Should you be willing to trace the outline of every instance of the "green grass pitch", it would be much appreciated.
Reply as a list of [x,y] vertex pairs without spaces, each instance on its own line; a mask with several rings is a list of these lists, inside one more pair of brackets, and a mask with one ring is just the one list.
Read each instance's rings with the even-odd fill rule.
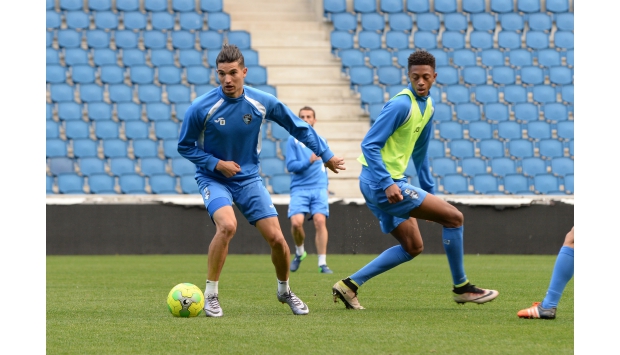
[[451,278],[445,255],[423,255],[371,280],[360,289],[359,298],[365,310],[358,311],[346,310],[343,303],[333,304],[331,287],[336,281],[350,275],[376,255],[328,255],[328,264],[336,273],[329,275],[318,274],[315,255],[308,255],[298,271],[290,275],[290,287],[311,308],[308,316],[294,316],[288,306],[277,301],[275,272],[268,255],[229,255],[220,278],[219,295],[225,315],[221,318],[175,318],[167,310],[166,297],[172,287],[181,282],[192,282],[204,291],[207,266],[207,255],[105,256],[47,256],[46,261],[46,353],[51,354],[329,354],[574,354],[574,281],[569,283],[560,302],[556,320],[527,320],[516,317],[517,311],[544,297],[557,256],[465,255],[465,271],[473,284],[500,291],[499,297],[490,303],[457,305],[451,298]]

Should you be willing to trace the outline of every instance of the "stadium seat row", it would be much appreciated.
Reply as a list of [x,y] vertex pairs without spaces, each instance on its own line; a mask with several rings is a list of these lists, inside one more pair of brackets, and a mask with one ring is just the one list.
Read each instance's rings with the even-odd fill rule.
[[138,11],[159,12],[163,11],[186,12],[221,12],[223,8],[223,0],[199,0],[198,7],[194,0],[114,0],[109,0],[46,0],[46,10],[76,11],[80,10],[87,11]]
[[450,194],[473,194],[496,195],[504,195],[508,194],[525,195],[541,194],[548,195],[561,195],[574,194],[574,175],[570,174],[562,178],[549,174],[538,174],[531,178],[526,177],[521,174],[509,174],[502,178],[497,177],[491,174],[482,174],[476,175],[470,178],[459,174],[448,174],[443,176],[435,178],[439,193]]
[[46,194],[53,194],[57,192],[61,194],[83,194],[87,193],[96,194],[145,194],[149,193],[158,194],[176,194],[180,193],[189,194],[194,194],[198,193],[198,188],[193,173],[188,174],[177,177],[162,173],[154,174],[147,177],[134,173],[126,173],[119,176],[112,176],[105,173],[92,174],[86,178],[74,173],[61,173],[55,178],[50,176],[46,176]]
[[[430,159],[447,157],[456,159],[475,158],[473,157],[488,159],[507,157],[517,160],[528,158],[538,158],[546,154],[555,154],[550,151],[558,148],[556,143],[551,140],[541,143],[519,138],[503,141],[499,139],[489,138],[477,141],[473,141],[465,139],[453,139],[446,142],[436,139],[431,139],[428,150],[428,155]],[[565,143],[568,147],[562,145],[562,150],[568,149],[570,157],[574,157],[574,138],[559,141]]]

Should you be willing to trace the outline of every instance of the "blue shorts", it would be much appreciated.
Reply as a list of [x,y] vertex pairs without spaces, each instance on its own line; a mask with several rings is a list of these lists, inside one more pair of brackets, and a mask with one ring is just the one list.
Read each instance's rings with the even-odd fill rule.
[[248,183],[242,182],[243,183],[235,182],[227,183],[204,176],[198,176],[197,180],[199,191],[202,195],[203,201],[212,220],[213,213],[222,207],[234,203],[250,224],[254,225],[258,220],[270,217],[279,216],[273,204],[269,193],[259,178]]
[[360,179],[360,189],[369,208],[375,216],[379,219],[382,232],[389,233],[397,227],[401,223],[410,218],[409,213],[414,209],[420,206],[427,194],[427,192],[404,181],[405,180],[394,181],[402,192],[403,200],[397,203],[389,203],[384,189],[377,185],[373,184],[368,184]]
[[325,188],[318,188],[316,189],[295,189],[291,191],[288,212],[288,218],[290,218],[294,215],[299,214],[305,214],[309,212],[310,216],[307,220],[311,220],[313,215],[319,212],[329,218],[329,209],[327,189]]

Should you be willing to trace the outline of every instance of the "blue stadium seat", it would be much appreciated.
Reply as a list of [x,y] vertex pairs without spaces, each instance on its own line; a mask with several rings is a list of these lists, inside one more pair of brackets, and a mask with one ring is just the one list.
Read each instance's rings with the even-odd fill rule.
[[175,116],[179,121],[183,121],[184,119],[185,114],[191,104],[191,103],[187,102],[189,103],[178,103],[174,104],[174,108]]
[[362,13],[360,21],[362,28],[362,30],[367,31],[383,32],[385,28],[385,20],[384,16],[378,13],[374,12],[368,13]]
[[504,92],[504,100],[510,104],[523,103],[527,103],[527,91],[523,86],[519,85],[508,85],[503,88]]
[[[455,50],[452,55],[453,63],[455,65],[462,68],[470,66],[476,66],[476,53],[468,49]],[[446,63],[442,65],[447,65]]]
[[[209,84],[204,84],[206,85],[195,85],[194,87],[194,91],[196,95],[196,97],[200,96],[208,92],[213,89],[214,89],[214,86]],[[188,101],[185,102],[189,102],[189,99]]]
[[92,102],[87,105],[88,118],[93,121],[110,120],[112,119],[112,106],[104,102]]
[[135,157],[139,158],[158,157],[158,143],[150,139],[137,139],[132,141],[133,151]]
[[352,85],[368,85],[373,83],[374,75],[373,70],[365,66],[355,66],[350,68],[349,73],[350,79]]
[[471,14],[470,18],[474,32],[475,31],[494,32],[496,25],[496,18],[489,13],[483,12],[479,13]]
[[483,121],[475,121],[468,124],[468,131],[470,139],[480,140],[493,138],[493,131],[490,123]]
[[[148,31],[146,32],[152,33],[157,33],[155,31],[165,31],[173,30],[175,23],[175,19],[173,15],[167,12],[164,11],[160,12],[149,12],[151,20],[152,27],[154,31]],[[149,37],[153,37],[154,40],[156,36],[149,35]],[[161,33],[161,34],[163,38],[163,33]],[[145,34],[145,40],[146,38],[146,33]]]
[[64,194],[83,194],[84,192],[83,188],[84,184],[84,178],[74,173],[62,173],[58,175],[58,189],[59,193]]
[[260,159],[267,158],[276,158],[277,156],[277,146],[276,142],[268,139],[263,138],[261,140]]
[[417,31],[424,31],[436,33],[439,31],[441,22],[439,17],[433,13],[421,13],[416,15],[415,20],[417,27]]
[[67,142],[57,137],[51,138],[54,136],[49,136],[46,140],[46,157],[50,158],[53,157],[63,157],[67,156]]
[[[203,53],[194,49],[183,49],[178,51],[179,64],[183,67],[199,65],[203,65]],[[166,62],[162,62],[161,64],[152,63],[157,66],[164,65],[174,65],[174,59],[169,63],[167,58]],[[168,51],[162,51],[166,53],[166,57],[173,58],[173,53]],[[244,54],[246,66],[251,64],[248,62],[247,58]],[[150,60],[153,62],[153,59]]]
[[533,61],[532,54],[530,51],[523,49],[514,49],[516,50],[511,50],[508,54],[510,65],[517,68],[527,66],[533,66]]
[[133,99],[133,89],[125,84],[115,84],[108,86],[109,97],[112,102],[116,103],[127,102],[131,102]]
[[489,194],[487,195],[496,194],[504,194],[499,191],[499,180],[497,177],[490,174],[480,174],[476,175],[472,178],[472,183],[474,190],[475,194]]
[[130,30],[120,30],[114,32],[113,37],[117,48],[125,49],[126,48],[134,48],[138,47],[138,34]]
[[556,15],[555,20],[556,18],[556,22],[557,30],[560,31],[574,31],[574,14],[569,12],[565,13],[561,13]]
[[46,28],[51,29],[56,29],[60,28],[61,22],[61,18],[60,14],[54,11],[48,11],[50,10],[46,11]]
[[278,148],[283,157],[286,158],[287,146],[287,142],[283,141],[278,141]]
[[538,142],[538,147],[540,156],[544,159],[550,159],[564,156],[564,151],[562,142],[556,139],[543,139]]
[[176,187],[177,182],[176,178],[164,173],[160,174],[152,174],[149,178],[149,184],[151,188],[152,193],[157,194],[177,194]]
[[189,31],[180,30],[178,31],[172,31],[171,34],[172,44],[173,48],[178,49],[190,49],[194,48],[196,41],[196,34]]
[[573,74],[572,70],[564,66],[556,66],[549,69],[549,79],[552,84],[561,85],[567,85],[573,83]]
[[437,48],[437,39],[435,34],[431,32],[419,31],[414,32],[414,46],[417,48],[425,49],[427,50]]
[[551,138],[551,127],[549,123],[542,121],[532,121],[527,123],[526,127],[527,133],[528,138],[532,140],[548,139]]
[[440,140],[441,139],[445,140],[449,142],[454,140],[459,139],[459,140],[463,138],[463,129],[460,123],[453,121],[443,121],[445,122],[440,122],[438,126]]
[[564,189],[567,194],[574,194],[574,174],[568,174],[564,176]]
[[[174,54],[173,52],[166,49],[156,49],[154,50],[150,50],[150,58],[151,62],[155,67],[175,65]],[[179,50],[179,61],[181,66],[196,65],[201,65],[202,63],[201,53],[192,49],[187,50]]]
[[520,123],[525,123],[531,121],[535,121],[539,119],[539,111],[537,106],[533,104],[529,103],[520,103],[513,106],[512,108],[514,112],[514,116],[516,121]]
[[[81,40],[84,32],[78,32],[72,29],[65,29],[63,30],[59,30],[57,34],[57,40],[59,47],[66,48],[78,48],[81,44]],[[49,33],[51,32],[46,32]]]
[[512,31],[501,30],[498,34],[498,47],[507,50],[517,49],[521,48],[521,34],[516,32]]
[[129,69],[130,79],[134,84],[149,84],[153,83],[154,79],[154,69],[145,65],[134,65]]
[[512,12],[516,9],[515,8],[513,0],[491,0],[490,3],[490,8],[492,12],[497,13],[503,13]]
[[491,169],[491,173],[496,176],[503,177],[509,174],[513,174],[517,173],[517,166],[515,161],[509,158],[505,157],[500,157],[491,159],[489,164]]
[[442,35],[441,41],[443,48],[454,50],[461,49],[465,48],[465,34],[455,31],[444,31]]
[[[121,56],[123,65],[127,67],[131,67],[140,66],[144,68],[148,68],[151,72],[152,68],[146,66],[146,54],[145,52],[135,48],[130,48],[121,50]],[[152,73],[150,75],[152,78]]]
[[196,10],[195,1],[193,0],[172,0],[172,10],[176,12],[193,12]]
[[375,0],[354,0],[353,3],[353,8],[354,12],[359,13],[364,13],[375,12],[377,11],[376,2]]
[[[88,52],[80,48],[68,48],[64,50],[65,65],[72,66],[82,64],[89,64]],[[48,60],[47,62],[50,64],[58,64],[56,63],[52,63]]]
[[198,34],[199,38],[200,46],[205,49],[212,50],[218,50],[222,47],[223,41],[223,34],[219,33],[215,31],[202,31]]
[[116,14],[110,11],[102,11],[100,12],[95,12],[93,16],[95,25],[96,28],[102,30],[112,30],[118,28],[118,18]]
[[503,180],[504,186],[504,192],[515,195],[532,194],[530,190],[530,185],[527,177],[521,174],[509,174],[504,176]]
[[471,48],[478,50],[482,50],[489,49],[493,48],[494,42],[493,38],[493,34],[486,31],[480,31],[476,30],[470,34],[470,44]]
[[505,121],[508,121],[510,116],[507,105],[500,103],[491,103],[483,106],[483,110],[485,117],[486,121],[493,123],[497,123]]
[[110,33],[100,29],[90,30],[86,31],[86,36],[87,44],[89,48],[106,48],[110,47],[110,40],[111,36]]
[[518,11],[526,13],[532,13],[539,12],[541,9],[540,0],[517,0],[517,7]]
[[533,100],[539,104],[543,104],[552,103],[557,101],[556,96],[556,92],[555,88],[549,85],[535,85],[532,90],[533,96]]
[[459,121],[467,123],[481,120],[480,106],[473,103],[463,103],[455,105],[456,116]]
[[390,29],[393,31],[411,32],[413,27],[413,22],[412,18],[409,14],[402,12],[394,12],[389,14],[388,21]]
[[103,154],[106,158],[127,157],[127,142],[123,140],[115,138],[116,139],[105,139],[103,142]]
[[166,170],[165,161],[156,157],[145,157],[139,159],[138,165],[140,168],[141,175],[142,174],[149,177],[155,174],[165,174]]
[[392,64],[392,54],[385,49],[376,49],[368,52],[367,54],[369,61],[370,65],[374,67],[391,66]]
[[283,173],[281,174],[274,174],[272,177],[271,175],[269,180],[275,194],[290,194],[290,182],[291,178],[290,174]]
[[59,5],[61,10],[65,11],[69,11],[82,10],[83,8],[83,1],[81,0],[59,0]]
[[460,85],[451,85],[446,88],[447,100],[453,104],[466,103],[470,102],[470,93],[467,87]]
[[544,81],[544,73],[542,69],[538,67],[532,66],[527,66],[521,68],[520,72],[521,82],[526,85],[541,85]]
[[204,12],[221,12],[223,9],[223,1],[221,0],[200,0],[200,9]]
[[49,169],[52,175],[56,176],[63,173],[70,173],[74,172],[74,163],[72,159],[65,157],[53,157],[48,159],[48,163]]
[[140,120],[135,120],[131,121],[127,121],[124,125],[126,138],[134,140],[137,139],[144,139],[149,137],[149,124]]
[[143,41],[145,48],[150,49],[162,49],[166,47],[167,43],[167,34],[159,30],[150,30],[143,32]]
[[531,177],[541,174],[547,173],[547,165],[543,159],[536,157],[527,157],[529,158],[524,158],[520,160],[521,166],[521,170],[522,174],[526,176]]
[[131,11],[135,11],[139,10],[139,0],[116,0],[116,9],[119,11],[124,11],[122,12]]
[[549,47],[549,35],[541,31],[528,31],[526,34],[526,46],[534,50],[539,50],[544,49]]
[[199,192],[197,184],[193,174],[187,174],[180,177],[180,183],[181,189],[184,194],[199,194]]
[[96,194],[116,194],[115,187],[115,180],[113,176],[108,175],[104,173],[99,174],[93,174],[89,176],[88,183],[91,193]]
[[286,172],[284,161],[278,158],[265,158],[260,160],[260,172],[262,176],[272,176],[276,174],[281,174]]
[[191,92],[190,88],[183,85],[170,85],[166,87],[166,91],[168,96],[168,100],[172,103],[187,102],[191,101]]
[[171,158],[171,169],[174,174],[178,176],[182,176],[188,174],[196,174],[196,165],[190,161],[183,157],[179,157],[177,158]]
[[379,86],[370,84],[368,85],[362,85],[357,88],[357,90],[360,94],[360,98],[362,103],[371,105],[372,104],[384,104],[384,95],[383,89]]
[[468,140],[464,139],[455,139],[447,142],[448,148],[449,146],[451,156],[460,159],[474,157],[474,146],[472,142]]
[[409,48],[409,44],[410,34],[402,31],[391,30],[386,33],[385,38],[386,47],[393,50],[401,50]]
[[146,11],[154,12],[161,11],[167,11],[168,9],[168,0],[144,0],[144,7]]
[[124,69],[116,65],[104,65],[99,67],[99,72],[100,78],[102,83],[107,84],[119,84],[123,83],[125,75]]
[[486,5],[485,0],[462,0],[461,3],[463,12],[470,14],[475,14],[485,12],[486,8]]
[[403,6],[403,2],[399,0],[380,0],[379,10],[384,13],[392,14],[395,13],[402,13],[404,9]]
[[438,158],[445,157],[446,155],[444,142],[435,139],[431,139],[429,143],[429,146],[427,150],[427,154],[429,158]]
[[[408,59],[412,52],[408,49],[402,48],[401,49],[394,52],[398,65],[406,69],[404,70],[408,70]],[[449,64],[447,63],[439,63],[436,57],[436,66],[441,66]],[[445,54],[442,49],[441,52]]]
[[[74,157],[78,158],[93,157],[98,157],[98,144],[96,141],[89,139],[87,135],[86,137],[73,139],[73,153]],[[74,121],[70,122],[75,124],[82,123],[86,123],[79,121]]]
[[[434,121],[451,121],[452,119],[452,107],[449,105],[442,103],[434,103],[434,115],[433,117]],[[391,95],[391,97],[393,96],[395,95]]]
[[519,123],[512,121],[502,121],[497,124],[497,128],[498,138],[501,140],[508,141],[521,138],[521,126]]
[[479,55],[483,66],[491,68],[497,66],[504,66],[505,62],[505,57],[504,53],[497,49],[485,49],[480,52]]
[[406,1],[406,10],[411,13],[426,13],[430,11],[430,7],[429,0],[410,0]]
[[171,65],[164,65],[166,66],[161,66],[157,68],[157,76],[159,83],[167,85],[180,84],[181,80],[181,69],[175,66]]
[[553,13],[561,13],[568,12],[569,10],[569,0],[546,0],[546,10]]
[[333,23],[335,31],[344,31],[349,33],[353,33],[357,30],[358,21],[357,17],[353,14],[346,12],[342,12],[340,13],[336,13],[331,16],[331,19]]
[[564,121],[568,120],[568,110],[565,104],[558,103],[550,103],[543,105],[543,109],[544,117],[549,123],[556,123],[560,121]]
[[554,49],[548,48],[546,49],[542,49],[537,52],[538,63],[540,66],[547,67],[557,66],[561,65],[561,57],[559,52]]
[[[96,66],[109,65],[117,65],[117,53],[109,48],[98,48],[93,50],[93,61]],[[85,64],[87,63],[82,63]]]
[[200,85],[209,84],[210,80],[211,72],[206,68],[202,66],[190,66],[186,68],[186,73],[187,81],[191,84]]
[[440,13],[445,14],[453,13],[457,11],[457,1],[455,0],[435,0],[434,3],[434,9],[435,11]]
[[446,194],[462,194],[469,193],[469,184],[467,178],[461,175],[457,174],[452,174],[446,175],[440,180],[443,186],[443,192]]
[[46,194],[54,194],[53,185],[54,187],[54,179],[52,176],[46,175]]
[[500,85],[510,85],[515,84],[516,78],[514,69],[506,66],[497,66],[492,68],[491,72],[493,83]]
[[147,25],[147,19],[146,15],[141,13],[138,11],[129,11],[131,12],[123,11],[120,15],[123,20],[123,24],[126,30],[145,30]]
[[504,143],[496,139],[486,139],[480,141],[478,145],[479,146],[480,154],[483,158],[490,159],[500,157],[505,157],[504,150]]
[[373,31],[369,31],[363,30],[358,33],[358,44],[360,49],[370,50],[375,49],[381,48],[382,44],[382,35]]
[[452,13],[446,13],[443,17],[443,21],[446,31],[454,31],[462,33],[466,33],[468,26],[468,19],[465,15],[461,13],[454,12]]
[[[88,28],[90,24],[90,16],[82,11],[66,11],[65,14],[65,19],[67,27],[68,28],[73,30],[78,29],[82,30]],[[69,31],[64,33],[70,33]],[[61,45],[59,41],[59,45]],[[80,36],[81,38],[81,33]]]
[[53,10],[55,6],[55,0],[46,0],[46,10]]
[[451,66],[447,65],[445,66],[437,66],[436,69],[437,74],[436,83],[440,85],[451,85],[458,84],[460,75],[457,69]]
[[120,189],[123,194],[146,194],[145,187],[146,186],[145,177],[139,175],[135,173],[128,173],[119,176],[119,181]]
[[570,84],[572,85],[565,85],[561,87],[561,95],[562,99],[565,103],[572,104],[574,103],[574,85]]
[[54,84],[64,83],[66,80],[66,68],[58,64],[46,64],[46,82]]
[[169,158],[174,158],[181,157],[181,156],[178,152],[178,138],[175,138],[171,139],[164,139],[163,142],[163,152],[165,157],[171,159]]
[[162,102],[150,102],[146,104],[146,113],[148,120],[153,121],[167,121],[171,119],[171,106]]
[[271,128],[271,135],[274,139],[279,140],[287,140],[289,136],[290,135],[288,131],[281,126],[273,122],[272,121]]
[[431,169],[433,176],[443,176],[447,174],[457,174],[457,169],[456,162],[449,158],[436,158],[431,160]]
[[155,135],[159,140],[178,138],[179,134],[179,126],[176,122],[170,121],[159,121],[155,123]]
[[487,73],[485,69],[481,67],[477,66],[470,66],[464,68],[461,73],[465,84],[472,85],[482,85],[486,84],[487,80]]
[[119,137],[119,124],[113,121],[109,120],[110,121],[98,121],[94,122],[95,128],[95,136],[99,139],[104,139],[106,140],[111,139],[115,139]]
[[80,84],[79,87],[80,98],[82,102],[100,102],[104,100],[103,93],[103,88],[96,84]]
[[378,67],[377,72],[378,80],[380,84],[388,86],[394,85],[398,85],[403,83],[403,78],[404,76],[402,70],[391,65],[387,66]]
[[83,157],[78,160],[78,165],[80,172],[83,176],[89,176],[93,174],[101,173],[105,173],[105,164],[104,160],[100,159],[97,157]]
[[534,176],[533,180],[534,184],[534,191],[539,194],[558,194],[560,186],[559,180],[557,177],[550,174],[540,174],[535,176]]
[[494,103],[498,102],[499,98],[499,94],[497,88],[493,86],[489,85],[480,85],[474,88],[474,96],[476,101],[480,102],[482,104],[487,104]]
[[140,85],[138,88],[138,97],[139,101],[143,103],[147,103],[160,102],[162,94],[162,89],[156,85],[148,84],[146,85]]
[[508,151],[511,157],[518,159],[522,159],[530,157],[533,157],[534,153],[533,148],[533,143],[527,140],[523,139],[513,139],[507,142]]
[[574,139],[574,121],[563,121],[557,123],[557,134],[558,138],[564,140],[568,141]]
[[63,83],[59,83],[55,84],[53,82],[50,86],[51,101],[56,102],[70,102],[74,100],[73,88],[67,84]]
[[430,97],[432,98],[433,102],[442,102],[442,93],[441,89],[437,86],[433,86],[430,90]]
[[521,32],[524,28],[524,20],[522,16],[518,13],[505,13],[499,17],[500,23],[502,30],[510,31],[514,31]]
[[359,66],[363,66],[365,62],[364,55],[362,52],[356,49],[347,49],[338,52],[338,56],[341,58],[342,66],[345,67]]
[[110,171],[113,175],[118,176],[125,174],[131,173],[135,173],[136,169],[134,160],[129,158],[126,156],[117,156],[109,158]]
[[89,0],[88,3],[88,8],[93,11],[110,11],[112,8],[112,4],[111,0]]
[[245,81],[248,85],[263,85],[267,84],[267,77],[268,75],[266,67],[258,65],[253,66],[247,65],[246,66],[248,69]]
[[77,120],[82,120],[82,114],[83,106],[74,102],[59,102],[58,105],[58,115],[59,119],[64,121]]
[[545,13],[531,13],[528,17],[529,31],[539,31],[547,33],[552,30],[552,20],[550,16]]
[[[323,1],[324,13],[328,17],[331,13],[331,16],[338,13],[346,12],[347,9],[346,0],[325,0]],[[203,2],[207,2],[207,0],[202,0]]]
[[228,31],[226,36],[229,44],[237,45],[239,49],[247,49],[251,48],[251,35],[247,31],[239,30],[233,31]]

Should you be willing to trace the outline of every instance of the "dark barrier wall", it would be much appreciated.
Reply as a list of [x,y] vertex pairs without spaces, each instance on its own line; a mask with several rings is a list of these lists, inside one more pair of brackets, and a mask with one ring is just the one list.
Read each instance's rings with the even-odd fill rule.
[[[215,232],[215,227],[204,207],[156,204],[127,205],[86,204],[82,205],[46,205],[46,231],[47,255],[139,254],[207,254],[209,244]],[[573,227],[574,205],[558,203],[553,205],[535,205],[519,207],[507,207],[455,205],[465,216],[464,250],[466,254],[557,254],[565,235]],[[377,220],[365,205],[335,203],[330,205],[328,254],[377,254],[398,243],[391,235],[381,233]],[[251,226],[235,207],[238,223],[237,232],[229,247],[229,254],[270,254],[270,249],[255,227]],[[444,253],[441,241],[442,226],[422,220],[418,221],[425,245],[424,253],[433,254]],[[276,205],[282,229],[291,250],[295,251],[287,215],[287,205]],[[314,242],[314,226],[309,220],[305,223],[306,237],[305,248],[310,253],[316,253]]]

